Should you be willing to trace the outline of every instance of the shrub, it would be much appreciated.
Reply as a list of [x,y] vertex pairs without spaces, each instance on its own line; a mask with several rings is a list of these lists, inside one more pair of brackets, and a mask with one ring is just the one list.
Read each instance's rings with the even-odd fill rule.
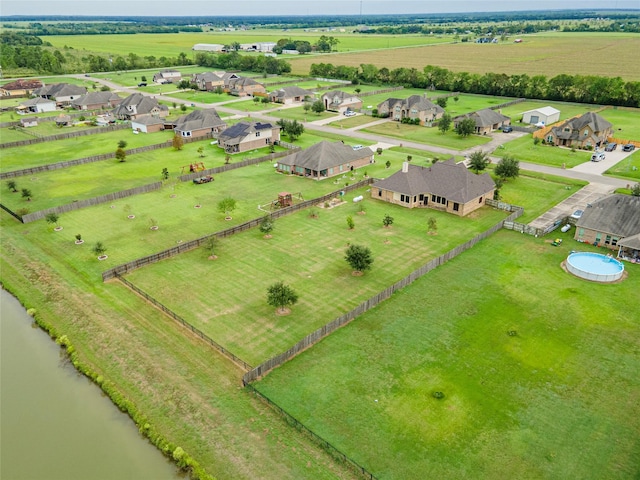
[[443,392],[438,391],[434,391],[432,394],[433,398],[439,399],[443,399],[445,396]]
[[347,216],[346,220],[349,230],[354,229],[355,225],[355,223],[351,215]]

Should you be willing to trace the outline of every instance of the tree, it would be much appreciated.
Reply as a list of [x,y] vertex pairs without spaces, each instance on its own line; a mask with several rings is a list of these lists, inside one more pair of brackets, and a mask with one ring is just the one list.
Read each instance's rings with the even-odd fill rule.
[[466,118],[461,120],[455,128],[456,133],[461,136],[464,137],[468,136],[474,133],[476,126],[475,121],[471,118]]
[[363,272],[370,269],[373,262],[373,259],[370,248],[359,245],[350,245],[347,250],[344,258],[355,272]]
[[490,160],[487,153],[486,153],[481,150],[472,153],[469,158],[469,168],[473,170],[476,174],[486,169],[490,162]]
[[98,241],[92,248],[92,252],[98,256],[99,256],[103,255],[106,251],[107,250],[105,246],[104,246],[102,242]]
[[386,214],[383,219],[383,226],[385,227],[389,227],[393,224],[394,220],[394,218],[387,214]]
[[115,158],[120,162],[125,162],[127,154],[125,150],[122,148],[117,148],[115,154]]
[[352,216],[350,214],[348,217],[347,215],[346,221],[349,229],[351,230],[355,228],[355,223]]
[[29,201],[30,201],[32,196],[32,192],[28,189],[26,188],[22,188],[21,190],[21,194],[22,198],[26,198],[28,202]]
[[289,313],[288,306],[293,306],[298,300],[298,294],[289,286],[280,281],[268,287],[267,294],[267,304],[276,308],[276,313],[281,314]]
[[307,102],[305,102],[303,106],[303,109],[305,113],[308,113],[311,109],[311,104]]
[[173,148],[178,151],[183,149],[184,142],[181,135],[176,134],[173,138],[172,143]]
[[437,232],[437,221],[434,217],[430,217],[428,220],[428,233],[431,234],[436,234]]
[[262,219],[259,228],[260,230],[265,236],[269,236],[271,232],[272,232],[274,228],[274,224],[273,220],[270,215],[265,215]]
[[451,115],[449,113],[445,112],[438,122],[438,129],[444,134],[448,131],[449,131],[451,127],[452,121]]
[[59,221],[59,216],[55,213],[51,212],[53,213],[49,213],[45,216],[46,222],[55,225],[57,225],[58,219]]
[[169,172],[167,168],[163,168],[162,171],[161,176],[162,174],[162,180],[166,180],[165,181],[169,179]]
[[146,82],[147,80],[146,76],[142,75],[144,76],[141,76],[141,80],[142,82]]
[[187,106],[185,104],[181,104],[180,109],[183,113],[184,112],[187,110]]
[[125,149],[127,146],[127,141],[123,140],[120,140],[118,143],[117,147],[123,149]]
[[640,197],[640,183],[637,183],[632,187],[631,191],[631,195],[634,196]]
[[447,98],[445,97],[439,97],[436,101],[437,105],[444,109],[447,105]]
[[505,180],[509,178],[517,178],[519,175],[519,161],[512,157],[507,155],[500,160],[496,166],[495,170],[495,174],[502,179]]
[[223,198],[218,204],[218,209],[220,212],[225,214],[228,219],[231,219],[230,215],[235,209],[237,205],[236,200],[230,197]]
[[198,153],[201,158],[205,156],[204,153],[204,147],[202,146],[200,146],[197,150]]
[[319,99],[312,103],[311,109],[314,113],[319,114],[325,111],[325,107],[324,102],[320,99]]
[[13,192],[17,192],[17,184],[14,180],[10,180],[6,183],[8,188]]
[[211,236],[204,245],[204,248],[207,254],[209,259],[213,259],[217,258],[216,252],[218,248],[219,244],[219,239],[215,236]]

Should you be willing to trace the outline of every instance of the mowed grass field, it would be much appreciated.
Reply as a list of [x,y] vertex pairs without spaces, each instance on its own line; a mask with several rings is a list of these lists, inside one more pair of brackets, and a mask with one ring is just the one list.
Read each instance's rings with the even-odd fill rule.
[[[621,283],[604,285],[581,280],[563,271],[560,265],[571,249],[595,249],[575,242],[567,234],[561,248],[551,247],[549,239],[538,239],[507,231],[502,231],[431,273],[265,377],[254,386],[305,425],[381,479],[430,478],[587,478],[632,479],[640,474],[640,447],[637,442],[640,425],[638,337],[640,325],[636,312],[640,310],[640,266],[625,264],[629,277]],[[443,392],[444,398],[436,399],[433,392]]]

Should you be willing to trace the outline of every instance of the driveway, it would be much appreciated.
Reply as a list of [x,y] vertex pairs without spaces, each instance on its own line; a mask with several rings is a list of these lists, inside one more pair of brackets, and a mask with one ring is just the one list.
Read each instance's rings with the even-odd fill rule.
[[595,162],[589,161],[576,166],[568,170],[577,172],[601,175],[603,173],[608,169],[612,167],[619,162],[625,159],[629,156],[633,154],[633,152],[623,152],[619,146],[618,149],[611,152],[605,152],[605,159],[599,162]]

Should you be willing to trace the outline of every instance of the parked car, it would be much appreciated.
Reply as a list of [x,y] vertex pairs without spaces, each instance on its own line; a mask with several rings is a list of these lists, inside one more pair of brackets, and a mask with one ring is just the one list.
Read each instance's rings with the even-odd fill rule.
[[599,162],[603,160],[605,160],[605,154],[601,152],[599,153],[594,153],[591,158],[591,161],[594,162]]
[[634,150],[635,149],[635,145],[633,144],[625,144],[622,148],[623,151],[626,152],[630,152]]
[[617,143],[608,143],[605,148],[606,153],[607,152],[610,152],[616,150],[617,146]]
[[344,113],[344,115],[348,117],[355,116],[356,114],[357,113],[351,110],[346,110]]
[[510,126],[505,126],[502,128],[502,132],[505,133],[509,133],[513,131],[513,128]]
[[146,82],[142,82],[138,84],[138,87],[146,87],[147,85],[147,83]]
[[575,212],[570,215],[570,218],[574,219],[578,220],[577,219],[581,218],[581,217],[583,214],[584,213],[583,210],[576,210]]
[[562,232],[565,233],[569,230],[570,230],[571,226],[570,224],[565,224],[561,229]]

